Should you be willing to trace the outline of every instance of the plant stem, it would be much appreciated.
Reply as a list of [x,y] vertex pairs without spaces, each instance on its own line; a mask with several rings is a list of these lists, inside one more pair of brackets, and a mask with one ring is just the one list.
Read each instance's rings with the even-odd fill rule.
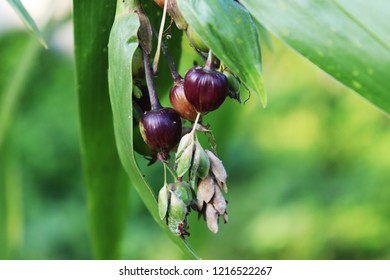
[[143,49],[143,57],[145,70],[145,74],[147,86],[149,92],[149,96],[152,110],[157,110],[162,108],[154,85],[153,78],[153,74],[149,59],[149,55]]
[[180,81],[182,78],[180,74],[179,74],[177,70],[174,62],[172,57],[169,52],[165,44],[163,43],[162,42],[161,47],[161,48],[166,59],[173,79],[175,83],[176,82]]
[[204,68],[208,70],[213,70],[214,68],[214,57],[211,50],[209,50],[207,61],[206,60],[205,66]]
[[161,44],[163,31],[164,29],[166,16],[167,10],[168,0],[167,0],[164,2],[164,6],[162,18],[161,22],[160,27],[158,38],[158,43],[156,52],[153,63],[153,73],[157,73],[158,71],[158,65],[160,54]]
[[[166,59],[173,79],[176,82],[182,79],[181,75],[178,72],[173,59],[167,47],[163,41],[161,41],[161,48]],[[153,31],[156,37],[158,38],[158,35],[155,29],[153,27]]]
[[166,188],[167,184],[167,175],[166,168],[167,170],[167,165],[164,161],[163,163],[164,169],[164,185]]
[[193,127],[191,132],[189,133],[193,134],[195,133],[197,124],[198,124],[200,116],[201,116],[201,113],[198,113],[196,118],[193,124]]

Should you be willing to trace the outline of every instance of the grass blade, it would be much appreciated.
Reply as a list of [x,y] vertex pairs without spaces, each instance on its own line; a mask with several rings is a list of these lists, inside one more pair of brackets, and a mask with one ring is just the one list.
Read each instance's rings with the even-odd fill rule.
[[40,31],[35,22],[27,11],[23,5],[20,0],[7,0],[14,9],[22,20],[28,29],[35,35],[42,46],[47,49],[48,47]]
[[112,115],[109,98],[107,73],[108,65],[107,47],[109,34],[115,15],[115,2],[109,0],[101,1],[97,4],[91,0],[74,0],[74,9],[75,57],[76,61],[77,81],[81,131],[81,146],[86,186],[87,184],[88,204],[92,240],[96,258],[101,259],[116,259],[120,257],[120,246],[128,213],[128,179],[120,163],[115,143],[112,120]]

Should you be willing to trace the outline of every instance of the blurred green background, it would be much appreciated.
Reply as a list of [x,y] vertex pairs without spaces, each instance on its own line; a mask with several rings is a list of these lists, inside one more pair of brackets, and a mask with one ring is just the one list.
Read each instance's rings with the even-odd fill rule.
[[[203,259],[390,259],[390,187],[390,119],[356,94],[343,87],[272,37],[272,51],[263,45],[264,81],[269,99],[267,108],[263,109],[257,96],[252,96],[244,105],[228,99],[218,111],[206,116],[205,121],[211,124],[218,146],[217,150],[229,174],[228,180],[229,224],[221,224],[219,233],[214,235],[208,231],[205,223],[193,214],[190,218],[190,242]],[[93,259],[88,230],[86,195],[82,177],[78,117],[73,56],[57,47],[55,39],[61,35],[61,29],[54,29],[49,37],[49,50],[43,50],[25,30],[11,30],[0,34],[0,176],[0,259]],[[153,220],[135,191],[131,188],[127,230],[123,242],[123,259],[170,259],[183,258],[182,254]],[[156,191],[162,186],[162,171],[160,163],[146,168],[146,161],[139,156],[140,165]],[[180,64],[181,75],[193,64],[193,51],[184,39],[184,58]],[[167,105],[166,92],[163,103]]]

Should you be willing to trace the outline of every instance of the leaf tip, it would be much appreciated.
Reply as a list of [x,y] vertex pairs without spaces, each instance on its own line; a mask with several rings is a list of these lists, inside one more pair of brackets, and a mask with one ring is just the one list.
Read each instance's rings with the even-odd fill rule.
[[43,38],[44,37],[40,37],[39,40],[40,44],[42,45],[45,50],[48,50],[48,46],[46,42]]

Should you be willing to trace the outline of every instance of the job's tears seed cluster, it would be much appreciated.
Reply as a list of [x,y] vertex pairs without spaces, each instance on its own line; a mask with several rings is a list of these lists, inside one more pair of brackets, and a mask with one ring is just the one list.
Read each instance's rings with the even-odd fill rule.
[[[151,25],[141,6],[139,11],[141,26],[138,34],[140,46],[136,52],[132,63],[134,84],[133,89],[133,97],[134,127],[139,126],[139,134],[134,130],[134,150],[150,158],[150,165],[158,159],[164,164],[164,183],[158,194],[158,202],[159,216],[165,222],[172,232],[181,237],[189,236],[189,227],[187,218],[191,211],[199,212],[199,216],[203,216],[211,232],[217,233],[220,215],[224,223],[228,222],[227,202],[223,195],[227,192],[227,174],[222,162],[216,155],[215,142],[211,144],[211,149],[204,149],[198,139],[198,133],[206,133],[213,140],[212,131],[205,127],[202,122],[204,115],[220,108],[227,96],[239,100],[239,88],[240,82],[237,78],[210,50],[193,28],[189,26],[179,11],[175,0],[155,1],[160,6],[172,17],[178,28],[186,33],[193,48],[200,54],[200,58],[205,60],[204,67],[196,66],[188,70],[184,78],[177,72],[173,61],[165,45],[161,43],[161,48],[168,62],[174,83],[169,93],[169,99],[173,108],[163,107],[160,103],[153,80],[155,73],[150,62],[151,38]],[[167,170],[172,174],[174,182],[169,183],[167,179]],[[170,152],[175,152],[174,163],[170,162]]]

